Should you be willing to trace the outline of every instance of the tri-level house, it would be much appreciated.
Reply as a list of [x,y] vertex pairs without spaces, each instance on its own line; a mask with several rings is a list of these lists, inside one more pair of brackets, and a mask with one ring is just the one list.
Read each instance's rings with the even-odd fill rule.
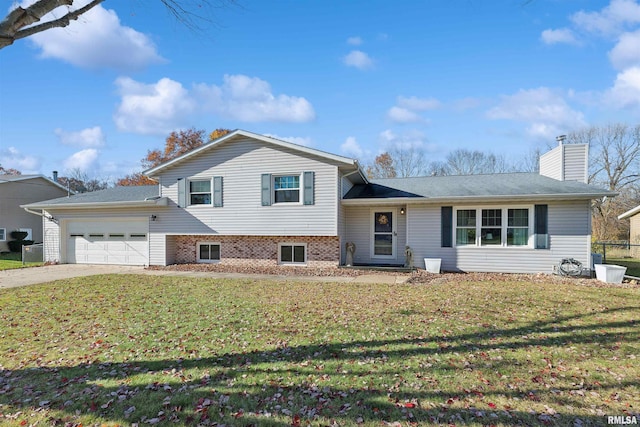
[[424,267],[424,258],[441,258],[443,271],[549,272],[562,258],[573,257],[587,266],[590,260],[591,200],[615,194],[586,184],[588,147],[584,145],[560,145],[540,158],[540,173],[518,173],[485,175],[405,178],[369,180],[356,160],[241,130],[235,131],[143,173],[159,182],[157,186],[121,187],[30,204],[23,207],[43,215],[46,260],[64,263],[102,263],[152,265],[166,265],[178,263],[221,263],[251,265],[289,265],[332,267],[345,264],[347,243],[355,244],[354,263],[365,265],[404,265],[409,246],[415,267]]

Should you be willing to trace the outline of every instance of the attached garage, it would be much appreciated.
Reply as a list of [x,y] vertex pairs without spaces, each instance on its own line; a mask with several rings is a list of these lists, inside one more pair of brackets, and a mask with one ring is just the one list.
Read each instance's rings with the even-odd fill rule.
[[149,265],[149,235],[148,217],[136,217],[132,218],[104,219],[98,221],[94,219],[72,219],[66,220],[66,263],[93,264],[142,265]]

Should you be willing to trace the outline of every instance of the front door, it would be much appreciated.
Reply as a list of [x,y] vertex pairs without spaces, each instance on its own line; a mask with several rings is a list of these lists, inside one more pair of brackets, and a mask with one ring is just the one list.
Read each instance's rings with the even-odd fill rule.
[[396,259],[396,209],[377,209],[372,212],[372,243],[371,245],[372,249],[371,258],[391,259]]

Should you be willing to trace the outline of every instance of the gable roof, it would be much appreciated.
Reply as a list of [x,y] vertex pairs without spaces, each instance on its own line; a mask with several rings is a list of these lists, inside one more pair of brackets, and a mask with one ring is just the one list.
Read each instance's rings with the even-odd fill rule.
[[355,186],[345,195],[344,200],[354,200],[403,198],[412,199],[416,201],[454,201],[473,201],[498,199],[591,199],[606,196],[615,196],[616,193],[575,181],[560,181],[534,173],[506,173],[500,174],[421,177],[378,179],[373,180],[368,184]]
[[16,182],[25,181],[36,179],[42,179],[46,181],[52,185],[56,186],[63,190],[67,191],[67,188],[57,182],[52,180],[44,175],[36,174],[29,175],[0,175],[0,185],[4,183]]
[[104,207],[137,207],[159,205],[166,205],[168,199],[159,196],[159,189],[157,185],[149,185],[147,186],[131,186],[115,187],[103,190],[96,191],[77,194],[67,197],[63,197],[29,204],[20,206],[23,208],[32,209],[71,208]]
[[210,150],[220,146],[238,137],[243,137],[255,139],[275,146],[282,147],[303,153],[319,157],[327,161],[335,162],[347,166],[351,166],[355,168],[360,172],[363,182],[368,182],[357,160],[289,142],[239,129],[233,131],[217,139],[203,145],[180,156],[142,172],[147,176],[154,176],[159,172],[176,164],[196,156],[204,151]]

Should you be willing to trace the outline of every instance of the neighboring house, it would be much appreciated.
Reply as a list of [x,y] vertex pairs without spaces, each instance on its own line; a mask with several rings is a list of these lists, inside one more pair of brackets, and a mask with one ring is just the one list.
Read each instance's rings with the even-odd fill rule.
[[[630,224],[629,243],[633,245],[640,245],[640,205],[618,216],[618,220],[628,219],[630,220]],[[630,250],[631,255],[635,258],[640,258],[640,246],[632,246]]]
[[41,175],[0,175],[0,252],[4,252],[9,250],[7,242],[11,240],[11,231],[24,231],[28,233],[26,240],[33,240],[37,242],[43,242],[43,227],[42,218],[27,212],[20,207],[22,205],[67,195],[67,190],[57,183]]
[[356,243],[355,263],[401,265],[405,262],[405,246],[411,246],[416,267],[424,267],[423,258],[441,258],[444,271],[549,272],[562,258],[573,257],[588,267],[590,258],[591,199],[616,195],[575,180],[586,181],[586,146],[560,146],[540,158],[542,172],[562,179],[530,173],[368,180],[355,160],[244,131],[237,130],[175,159],[144,172],[159,182],[157,187],[122,187],[32,204],[25,207],[42,210],[52,220],[45,220],[45,255],[47,260],[60,262],[165,265],[177,263],[215,262],[250,265],[277,265],[336,266],[345,262],[345,243]]

